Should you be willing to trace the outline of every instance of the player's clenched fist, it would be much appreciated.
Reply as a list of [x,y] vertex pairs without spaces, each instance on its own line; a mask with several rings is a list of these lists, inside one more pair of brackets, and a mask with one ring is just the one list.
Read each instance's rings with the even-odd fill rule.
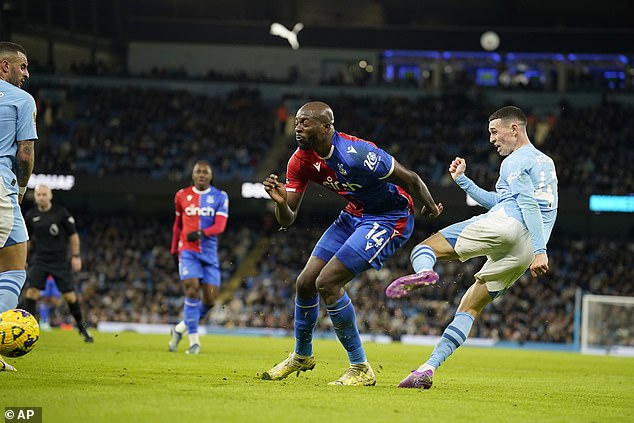
[[466,163],[465,159],[458,157],[456,157],[451,163],[449,166],[449,171],[453,180],[454,180],[460,175],[465,173],[466,169]]

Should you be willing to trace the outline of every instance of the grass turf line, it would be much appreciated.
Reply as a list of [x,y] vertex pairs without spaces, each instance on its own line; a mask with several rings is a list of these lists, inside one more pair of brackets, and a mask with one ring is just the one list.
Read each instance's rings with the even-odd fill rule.
[[151,335],[95,333],[95,344],[84,344],[76,332],[56,331],[43,333],[36,350],[20,359],[8,359],[19,369],[18,373],[0,372],[0,405],[7,407],[22,406],[42,406],[44,422],[173,422],[182,419],[216,422],[321,422],[329,421],[362,422],[411,422],[416,420],[457,422],[492,421],[525,422],[634,422],[634,359],[598,356],[585,356],[573,353],[463,347],[437,371],[433,388],[428,391],[398,389],[394,386],[429,355],[432,347],[366,343],[365,348],[377,376],[377,387],[356,388],[327,386],[328,382],[336,379],[347,367],[347,355],[335,340],[317,340],[313,348],[318,362],[314,371],[289,376],[285,381],[262,381],[258,375],[286,357],[295,340],[288,338],[201,336],[202,354],[195,356],[185,356],[186,338],[177,353],[167,353],[168,336]]

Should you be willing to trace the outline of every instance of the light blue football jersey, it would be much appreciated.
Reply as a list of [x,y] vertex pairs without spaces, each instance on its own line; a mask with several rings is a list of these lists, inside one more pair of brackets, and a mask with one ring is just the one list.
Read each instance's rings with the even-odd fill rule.
[[492,212],[503,208],[507,215],[520,221],[528,230],[531,236],[535,254],[546,252],[546,245],[549,239],[556,219],[558,204],[558,191],[556,171],[553,160],[529,143],[521,147],[513,152],[503,160],[500,169],[500,176],[495,186],[496,193],[488,192],[480,188],[464,174],[456,178],[456,183],[481,205],[487,208]]
[[0,176],[4,179],[5,187],[17,193],[18,189],[18,185],[15,180],[14,165],[17,148],[17,141],[29,140],[33,140],[37,139],[36,123],[36,105],[32,96],[25,91],[5,81],[0,80]]

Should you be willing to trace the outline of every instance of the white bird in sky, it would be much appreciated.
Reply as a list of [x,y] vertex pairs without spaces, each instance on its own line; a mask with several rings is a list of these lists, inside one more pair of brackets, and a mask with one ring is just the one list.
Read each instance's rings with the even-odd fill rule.
[[270,29],[270,35],[278,36],[287,40],[292,48],[292,49],[297,50],[299,47],[299,43],[297,38],[297,34],[303,29],[304,25],[300,22],[295,24],[292,30],[287,29],[285,26],[276,22],[271,24]]

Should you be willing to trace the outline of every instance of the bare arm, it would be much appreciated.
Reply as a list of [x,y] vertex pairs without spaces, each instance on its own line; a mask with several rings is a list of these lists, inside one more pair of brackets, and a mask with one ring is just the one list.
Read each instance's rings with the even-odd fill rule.
[[72,270],[77,272],[81,270],[81,264],[82,266],[80,251],[80,239],[78,234],[76,233],[69,236],[69,240],[71,253],[71,264]]
[[[22,141],[18,141],[18,149],[16,154],[15,169],[19,188],[20,187],[26,187],[32,173],[34,165],[34,158],[35,154],[34,149],[34,140],[24,140]],[[21,204],[24,193],[20,193],[18,199]]]
[[278,176],[274,174],[270,174],[263,182],[265,190],[275,203],[275,215],[278,222],[284,228],[292,225],[295,220],[304,195],[304,193],[287,192],[285,184],[278,181]]
[[423,203],[421,214],[426,217],[437,217],[442,213],[443,209],[442,203],[436,204],[426,185],[419,176],[419,175],[403,166],[395,158],[394,163],[395,165],[392,173],[387,180],[402,187],[415,199]]

